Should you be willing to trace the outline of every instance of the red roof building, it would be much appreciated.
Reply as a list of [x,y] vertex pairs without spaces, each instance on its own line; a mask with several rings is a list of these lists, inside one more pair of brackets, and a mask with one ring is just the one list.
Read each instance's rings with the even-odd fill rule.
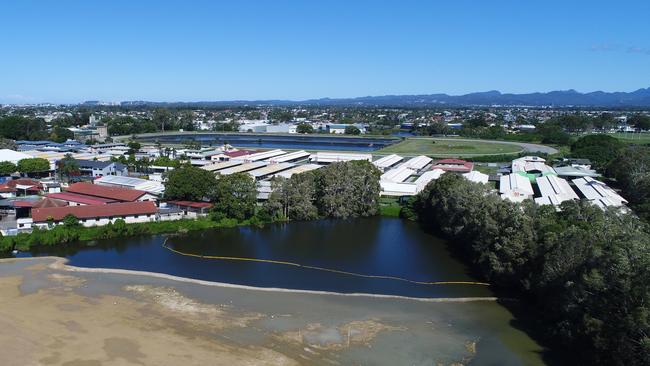
[[83,195],[97,199],[106,199],[118,202],[132,202],[142,200],[143,196],[148,195],[154,200],[156,198],[144,191],[118,187],[98,185],[86,182],[80,182],[71,185],[66,189],[66,193],[71,193],[79,195]]
[[67,206],[61,207],[36,208],[32,209],[32,218],[34,223],[47,222],[51,220],[55,222],[63,220],[68,215],[72,215],[81,220],[91,219],[112,218],[124,218],[128,216],[150,215],[154,215],[159,211],[153,201],[144,201],[142,202],[129,202],[106,205]]
[[444,171],[457,172],[463,172],[461,173],[469,172],[473,170],[473,163],[464,160],[458,159],[442,159],[437,162],[431,169],[440,169]]
[[10,193],[23,192],[26,194],[38,194],[41,190],[41,183],[35,180],[27,178],[22,178],[18,179],[10,180],[0,185],[0,193]]
[[236,151],[231,151],[225,152],[225,156],[226,155],[231,158],[240,157],[248,155],[249,155],[253,152],[246,150],[238,150]]
[[46,197],[59,200],[63,200],[67,202],[71,205],[102,205],[120,202],[118,201],[109,199],[78,194],[66,192],[62,192],[56,193],[47,194]]

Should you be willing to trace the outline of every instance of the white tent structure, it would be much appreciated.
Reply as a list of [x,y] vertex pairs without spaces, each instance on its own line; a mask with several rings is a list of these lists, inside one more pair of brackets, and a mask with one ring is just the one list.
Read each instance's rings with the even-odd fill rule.
[[530,180],[522,175],[517,174],[501,175],[499,190],[502,198],[510,200],[514,202],[520,202],[533,196],[534,192]]
[[583,177],[585,178],[574,179],[573,182],[576,187],[582,194],[588,200],[602,208],[611,207],[609,206],[617,207],[622,206],[629,202],[617,193],[611,188],[604,183],[589,177]]
[[384,171],[395,165],[403,160],[403,157],[400,156],[395,154],[393,154],[381,158],[373,162],[373,166],[374,165],[383,172]]
[[417,171],[419,171],[423,169],[434,160],[426,156],[421,155],[410,159],[404,163],[402,164],[408,167]]
[[473,170],[473,171],[466,173],[462,174],[463,176],[464,177],[470,181],[477,183],[487,184],[489,180],[489,175]]
[[535,198],[535,202],[542,205],[547,204],[551,204],[556,206],[567,200],[579,200],[578,196],[567,181],[554,175],[548,175],[536,178],[536,182],[540,191],[541,197]]

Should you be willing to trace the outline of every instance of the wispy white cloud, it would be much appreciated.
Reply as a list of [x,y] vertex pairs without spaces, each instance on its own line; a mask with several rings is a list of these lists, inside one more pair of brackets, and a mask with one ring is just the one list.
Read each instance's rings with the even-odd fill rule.
[[650,48],[646,47],[631,46],[627,48],[627,52],[630,53],[636,53],[641,54],[650,55]]
[[602,52],[615,51],[622,49],[622,45],[615,43],[598,43],[600,44],[595,44],[590,47],[591,52],[592,51],[598,51]]
[[646,55],[650,55],[650,47],[643,47],[631,45],[625,45],[617,43],[601,43],[592,45],[589,49],[595,52],[625,52],[629,53]]

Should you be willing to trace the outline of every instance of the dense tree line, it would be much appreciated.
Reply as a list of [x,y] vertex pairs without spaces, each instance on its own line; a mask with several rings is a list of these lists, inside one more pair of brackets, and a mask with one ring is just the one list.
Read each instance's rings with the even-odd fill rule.
[[618,139],[607,135],[588,135],[577,140],[571,144],[571,156],[579,158],[589,159],[595,168],[602,169],[617,157],[625,146],[625,144]]
[[379,181],[380,171],[367,161],[352,161],[331,164],[323,168],[312,171],[294,175],[289,179],[280,179],[273,182],[274,189],[265,205],[265,209],[270,216],[277,219],[292,220],[307,220],[320,217],[333,218],[342,218],[372,216],[377,214],[379,210],[379,196],[380,190]]
[[291,220],[309,220],[319,218],[344,218],[376,215],[379,211],[379,181],[380,171],[366,160],[335,163],[317,170],[293,175],[290,179],[276,178],[272,181],[272,192],[268,200],[261,206],[257,205],[257,189],[255,181],[248,173],[241,173],[215,177],[213,173],[192,166],[183,166],[168,173],[166,184],[165,199],[172,200],[211,201],[214,205],[212,210],[213,216],[217,221],[226,218],[241,221],[253,218],[263,222]]
[[615,210],[604,211],[587,202],[566,201],[558,212],[551,206],[538,206],[530,202],[518,204],[503,200],[484,186],[470,182],[457,175],[445,174],[413,199],[405,214],[432,229],[440,231],[450,239],[453,246],[466,256],[480,273],[497,288],[519,291],[527,306],[532,309],[548,342],[574,356],[583,364],[622,365],[647,365],[650,361],[650,310],[647,305],[650,300],[650,234],[648,226],[634,216]]
[[608,164],[606,168],[607,175],[615,179],[618,186],[623,190],[623,194],[630,202],[631,207],[637,215],[649,222],[650,222],[650,147],[646,146],[629,146],[619,150],[617,155]]

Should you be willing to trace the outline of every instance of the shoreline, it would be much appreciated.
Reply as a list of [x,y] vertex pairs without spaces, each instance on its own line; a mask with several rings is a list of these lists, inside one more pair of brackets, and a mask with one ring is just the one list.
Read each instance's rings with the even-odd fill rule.
[[46,259],[55,260],[47,266],[52,269],[76,273],[99,273],[149,277],[210,287],[238,289],[250,291],[320,295],[341,296],[339,297],[374,298],[404,300],[432,303],[458,303],[477,302],[518,301],[515,299],[509,298],[487,297],[432,298],[425,298],[394,295],[363,293],[346,293],[327,291],[292,289],[272,287],[261,287],[203,280],[177,276],[155,272],[129,270],[119,269],[78,267],[67,264],[69,260],[65,258],[52,256],[46,256],[44,257],[14,258],[6,258],[0,259],[0,264],[18,261],[36,261],[40,259]]

